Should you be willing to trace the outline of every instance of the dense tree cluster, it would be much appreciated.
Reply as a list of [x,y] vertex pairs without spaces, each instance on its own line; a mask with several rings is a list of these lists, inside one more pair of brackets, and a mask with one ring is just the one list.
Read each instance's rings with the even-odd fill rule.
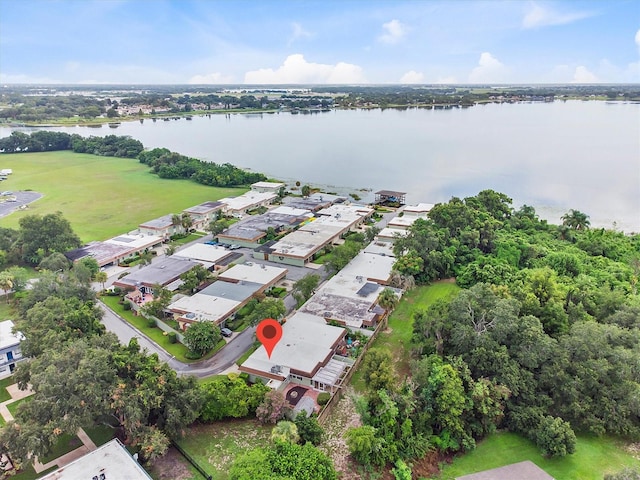
[[[420,283],[455,275],[458,284],[465,287],[451,302],[438,301],[426,311],[418,311],[414,317],[412,389],[398,387],[384,354],[372,349],[363,365],[363,373],[370,390],[362,413],[365,424],[361,431],[350,433],[352,452],[366,463],[382,465],[403,457],[400,426],[406,417],[412,421],[412,431],[423,434],[428,445],[445,451],[472,448],[475,439],[491,431],[499,423],[534,440],[545,455],[566,455],[575,451],[575,431],[640,438],[640,409],[636,400],[640,394],[640,300],[637,294],[637,281],[640,270],[640,236],[589,227],[588,216],[572,209],[564,218],[564,224],[556,227],[538,219],[532,206],[513,210],[509,197],[487,189],[476,196],[436,205],[425,220],[419,220],[412,226],[407,237],[395,240],[396,268],[401,274],[414,276]],[[395,413],[388,429],[378,406],[385,405],[382,411]]]
[[27,122],[41,122],[61,118],[68,118],[76,116],[91,118],[98,116],[105,112],[106,101],[91,96],[79,95],[67,95],[63,96],[49,95],[23,95],[17,92],[10,92],[2,95],[3,102],[10,107],[0,110],[0,119]]
[[227,163],[223,164],[218,164],[210,162],[205,162],[176,153],[164,148],[157,148],[152,150],[141,152],[138,156],[140,162],[149,166],[161,178],[173,178],[190,179],[198,183],[211,186],[225,187],[250,184],[259,181],[267,180],[265,175],[258,173],[245,171]]
[[63,132],[41,131],[34,132],[30,134],[14,131],[10,136],[0,139],[0,153],[16,153],[71,150],[77,153],[86,153],[103,156],[111,156],[127,158],[135,158],[143,149],[142,143],[127,136],[108,135],[104,137],[83,137],[77,134],[68,134]]

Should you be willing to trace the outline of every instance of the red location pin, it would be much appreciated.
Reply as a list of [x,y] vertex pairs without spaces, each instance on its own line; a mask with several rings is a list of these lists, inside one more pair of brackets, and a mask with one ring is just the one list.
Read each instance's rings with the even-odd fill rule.
[[262,343],[266,350],[269,359],[270,358],[273,350],[276,345],[280,340],[282,336],[282,328],[279,322],[273,319],[265,319],[259,323],[256,330],[256,335],[259,341]]

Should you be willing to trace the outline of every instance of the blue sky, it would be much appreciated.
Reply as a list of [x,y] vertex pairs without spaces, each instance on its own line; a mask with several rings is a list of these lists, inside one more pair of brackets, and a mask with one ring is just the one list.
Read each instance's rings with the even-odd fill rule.
[[273,84],[346,83],[640,83],[640,3],[636,0],[580,1],[431,1],[427,0],[367,1],[117,0],[0,0],[0,83],[226,83]]

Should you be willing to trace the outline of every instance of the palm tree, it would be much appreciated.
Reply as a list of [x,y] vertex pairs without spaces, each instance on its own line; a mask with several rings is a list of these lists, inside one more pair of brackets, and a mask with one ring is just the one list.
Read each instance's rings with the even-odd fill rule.
[[564,226],[577,230],[584,230],[588,229],[590,225],[589,216],[584,213],[577,210],[572,209],[561,217]]
[[298,443],[299,439],[298,429],[295,423],[288,421],[280,421],[272,428],[271,439],[274,442],[278,442],[291,443],[293,444]]
[[108,279],[108,277],[107,273],[103,271],[100,271],[95,274],[94,279],[97,282],[101,283],[102,287],[102,290],[106,289],[105,288],[105,284]]
[[187,233],[192,226],[193,224],[193,221],[190,215],[190,214],[186,212],[182,214],[181,219],[181,224],[185,231]]
[[389,288],[385,288],[380,294],[378,298],[378,304],[388,312],[390,312],[394,309],[398,302],[398,298],[396,294],[393,290]]
[[2,272],[0,275],[0,288],[4,291],[6,298],[7,303],[9,303],[9,297],[8,292],[12,289],[14,285],[13,278],[8,272]]

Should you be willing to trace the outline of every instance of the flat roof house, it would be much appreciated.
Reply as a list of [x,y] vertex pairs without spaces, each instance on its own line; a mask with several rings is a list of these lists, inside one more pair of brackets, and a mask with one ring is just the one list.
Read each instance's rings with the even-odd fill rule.
[[262,206],[267,206],[273,202],[277,198],[277,194],[272,192],[259,192],[253,190],[237,197],[229,197],[221,199],[220,202],[224,204],[223,208],[224,214],[241,217],[249,211]]
[[76,249],[66,252],[65,255],[69,260],[75,262],[87,257],[94,258],[100,267],[117,264],[122,260],[147,250],[152,249],[162,244],[163,239],[161,237],[141,234],[123,234],[105,241],[95,241]]
[[169,214],[146,222],[139,225],[140,232],[146,235],[152,235],[161,237],[165,240],[169,239],[172,235],[184,233],[184,229],[181,224],[173,224],[173,214]]
[[238,245],[253,248],[258,246],[261,239],[267,235],[267,231],[271,228],[277,233],[293,229],[309,219],[312,215],[310,211],[286,207],[279,207],[264,214],[250,217],[237,224],[232,226],[217,236],[218,240],[225,243]]
[[215,268],[216,266],[226,264],[226,260],[234,256],[233,252],[221,247],[201,243],[197,243],[186,248],[180,250],[174,253],[173,257],[189,259],[194,260],[202,264],[209,269]]
[[15,368],[15,364],[23,359],[20,347],[20,343],[25,337],[19,332],[13,333],[14,325],[13,320],[6,320],[1,322],[0,323],[0,378],[4,378],[11,375]]
[[300,266],[304,266],[311,261],[318,252],[327,245],[337,242],[347,232],[354,229],[364,222],[366,218],[373,214],[374,210],[368,207],[357,205],[332,205],[331,207],[318,211],[316,219],[304,224],[297,230],[289,234],[279,241],[267,248],[255,253],[253,257],[267,259],[275,262]]
[[385,313],[384,309],[377,304],[379,295],[384,289],[390,277],[395,258],[378,254],[361,252],[347,266],[328,281],[301,307],[300,311],[321,317],[328,321],[335,321],[351,328],[374,327]]
[[211,321],[221,325],[231,316],[250,301],[256,294],[266,291],[285,277],[288,271],[284,268],[256,264],[239,264],[220,274],[217,280],[193,296],[181,298],[167,307],[183,329],[189,324],[200,321]]
[[145,293],[152,293],[152,289],[155,284],[159,284],[172,290],[177,289],[178,285],[170,285],[177,281],[182,274],[190,270],[201,263],[184,258],[171,256],[159,259],[148,265],[140,269],[134,270],[128,275],[116,280],[112,285],[126,289],[133,289],[137,288]]
[[183,210],[183,213],[188,213],[192,220],[192,228],[201,231],[206,231],[218,212],[223,210],[224,204],[219,201],[209,201]]
[[257,182],[251,185],[251,190],[262,193],[267,193],[265,192],[273,193],[277,193],[281,188],[286,187],[284,183],[275,182],[271,182],[261,181],[262,182]]
[[38,480],[150,480],[151,478],[147,473],[129,453],[119,440],[114,439],[72,462],[52,472],[43,476]]
[[259,378],[272,388],[277,389],[289,382],[310,386],[318,390],[333,390],[339,386],[351,365],[334,356],[338,347],[344,341],[347,331],[343,328],[327,325],[323,318],[305,313],[297,312],[282,325],[283,334],[281,339],[275,347],[269,359],[264,348],[260,347],[239,367],[240,371],[247,373],[254,379]]

